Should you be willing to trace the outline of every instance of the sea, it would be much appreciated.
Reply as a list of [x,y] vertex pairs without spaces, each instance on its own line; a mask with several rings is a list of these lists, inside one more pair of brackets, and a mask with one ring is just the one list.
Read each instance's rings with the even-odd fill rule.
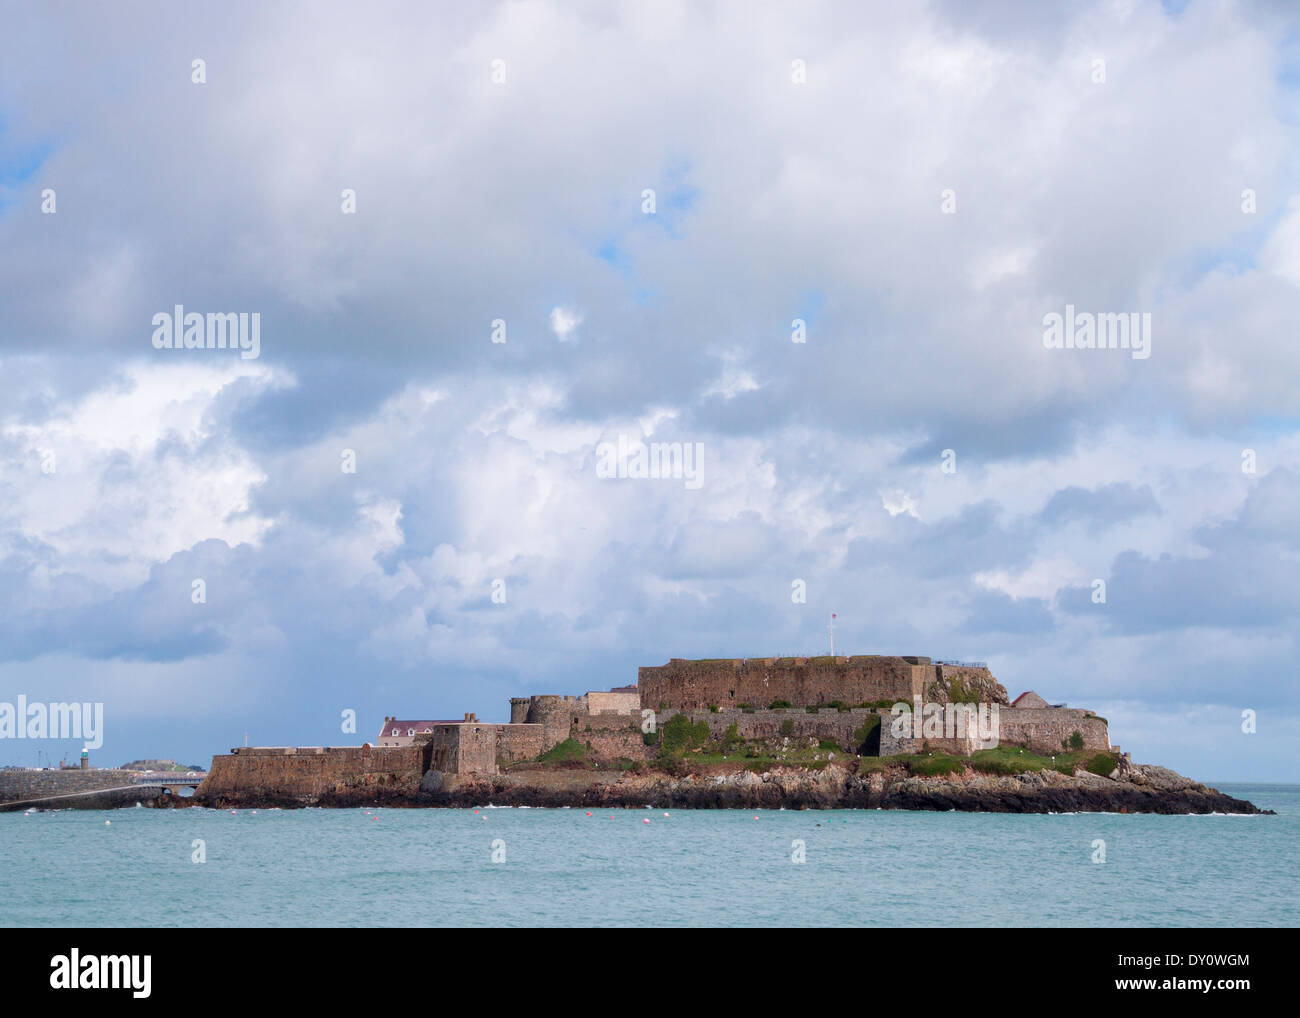
[[1278,816],[1167,816],[1136,814],[1003,815],[950,812],[491,808],[463,809],[127,809],[0,814],[0,927],[801,926],[954,926],[1222,927],[1300,926],[1300,784],[1218,784],[1221,791],[1276,811]]

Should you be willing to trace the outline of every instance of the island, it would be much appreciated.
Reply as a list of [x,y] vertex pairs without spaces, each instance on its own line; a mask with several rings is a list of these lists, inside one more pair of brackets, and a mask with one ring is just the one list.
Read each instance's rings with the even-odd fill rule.
[[246,807],[471,806],[914,809],[1036,813],[1093,812],[1187,814],[1268,812],[1159,766],[1137,764],[1110,740],[1108,721],[1091,710],[1050,703],[1031,690],[1012,700],[983,662],[940,661],[918,656],[867,655],[810,657],[684,660],[639,669],[636,684],[576,695],[536,695],[511,699],[509,723],[481,722],[473,712],[457,720],[408,720],[387,716],[374,743],[337,747],[238,747],[216,757],[193,798],[161,797],[156,806]]

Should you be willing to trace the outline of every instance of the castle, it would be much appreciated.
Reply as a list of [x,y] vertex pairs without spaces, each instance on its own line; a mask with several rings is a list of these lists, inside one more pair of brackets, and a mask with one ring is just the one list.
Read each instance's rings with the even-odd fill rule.
[[384,785],[435,792],[460,775],[495,775],[504,765],[535,760],[568,739],[581,744],[587,758],[595,763],[650,759],[659,751],[652,733],[677,713],[707,726],[713,738],[731,732],[743,739],[813,739],[832,742],[847,751],[891,755],[929,750],[968,755],[981,746],[974,732],[948,728],[896,734],[890,708],[896,703],[937,705],[952,714],[954,705],[996,706],[998,742],[1053,754],[1068,748],[1120,752],[1110,744],[1107,721],[1088,710],[1050,705],[1035,693],[1025,692],[1013,703],[984,663],[941,662],[918,656],[841,656],[695,660],[671,659],[666,665],[639,668],[637,684],[579,695],[537,695],[511,699],[508,723],[481,722],[474,713],[458,721],[405,722],[386,717],[376,745],[356,747],[236,747],[228,757],[216,756],[205,791],[217,792],[250,780],[266,785],[279,771],[313,795]]

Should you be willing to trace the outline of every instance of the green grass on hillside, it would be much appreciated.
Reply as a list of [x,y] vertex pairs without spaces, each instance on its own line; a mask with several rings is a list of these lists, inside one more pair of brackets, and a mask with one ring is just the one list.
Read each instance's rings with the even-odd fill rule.
[[569,737],[538,756],[538,762],[551,763],[583,762],[586,758],[586,749],[583,744]]
[[1054,770],[1066,774],[1072,774],[1081,767],[1092,773],[1104,776],[1109,775],[1118,762],[1118,756],[1114,753],[1086,751],[1058,753],[1054,758],[1041,755],[1014,745],[1004,745],[993,749],[976,751],[970,758],[971,767],[978,772],[999,775],[1009,775],[1042,770]]

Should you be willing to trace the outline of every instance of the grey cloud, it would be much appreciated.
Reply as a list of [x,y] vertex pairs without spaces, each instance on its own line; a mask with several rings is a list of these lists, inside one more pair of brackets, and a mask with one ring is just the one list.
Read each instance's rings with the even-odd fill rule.
[[1160,508],[1149,485],[1135,487],[1126,482],[1117,482],[1091,490],[1076,486],[1064,488],[1054,494],[1039,513],[1037,519],[1044,526],[1051,527],[1080,522],[1093,532],[1148,514],[1159,514]]
[[1293,626],[1300,614],[1300,586],[1293,563],[1300,543],[1295,530],[1278,527],[1278,511],[1300,499],[1300,474],[1280,468],[1263,477],[1250,492],[1237,518],[1198,529],[1197,538],[1208,554],[1198,557],[1166,555],[1151,558],[1131,550],[1118,555],[1110,568],[1104,604],[1092,604],[1092,587],[1072,587],[1061,590],[1057,599],[1062,610],[1077,615],[1092,615],[1107,629],[1122,633],[1148,633],[1194,627],[1252,630],[1282,625]]

